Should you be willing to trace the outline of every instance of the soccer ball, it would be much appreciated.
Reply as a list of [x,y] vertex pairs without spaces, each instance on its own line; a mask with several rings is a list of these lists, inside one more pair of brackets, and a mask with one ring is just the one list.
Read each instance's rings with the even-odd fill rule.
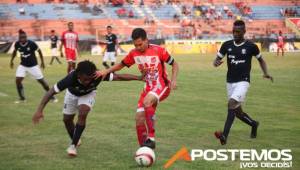
[[138,165],[144,167],[148,167],[152,165],[155,161],[155,154],[153,150],[151,148],[147,147],[142,147],[137,150],[135,155],[135,159]]

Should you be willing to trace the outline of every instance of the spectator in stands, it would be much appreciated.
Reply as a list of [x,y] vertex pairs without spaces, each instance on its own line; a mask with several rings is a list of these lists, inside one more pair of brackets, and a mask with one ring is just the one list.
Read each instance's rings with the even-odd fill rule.
[[130,10],[128,14],[129,19],[130,18],[134,18],[134,14],[132,10]]
[[127,10],[124,8],[119,8],[121,9],[116,10],[117,15],[122,18],[123,17],[127,16]]
[[101,9],[102,7],[101,8],[101,3],[98,2],[98,3],[93,6],[93,12],[96,14],[103,13],[103,10]]
[[21,15],[25,15],[26,14],[24,6],[21,6],[19,9],[19,14]]
[[173,16],[173,21],[177,23],[180,22],[180,16],[179,15],[175,13]]
[[138,5],[143,6],[144,6],[144,0],[140,0],[140,4]]
[[229,8],[226,4],[223,8],[224,12],[227,14],[229,10]]

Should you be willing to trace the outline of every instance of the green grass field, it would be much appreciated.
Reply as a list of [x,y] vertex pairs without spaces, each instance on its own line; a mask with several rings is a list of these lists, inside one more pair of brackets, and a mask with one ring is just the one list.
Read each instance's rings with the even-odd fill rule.
[[[276,79],[273,85],[270,81],[262,79],[262,74],[257,61],[253,59],[251,86],[243,109],[261,123],[259,128],[258,139],[249,139],[250,128],[236,119],[231,131],[227,146],[221,146],[212,133],[222,128],[227,115],[225,82],[226,68],[225,64],[219,68],[212,67],[212,62],[214,55],[203,55],[175,56],[180,66],[180,73],[178,79],[178,89],[171,94],[167,100],[161,103],[157,112],[157,146],[156,153],[157,159],[155,165],[148,169],[162,169],[167,160],[184,145],[189,149],[219,149],[223,148],[236,149],[292,149],[293,161],[293,169],[300,169],[300,58],[300,54],[288,54],[283,58],[270,53],[263,53],[269,67],[270,74]],[[139,82],[104,82],[98,88],[96,104],[93,110],[88,117],[87,127],[82,137],[83,142],[78,151],[78,157],[72,159],[68,157],[65,151],[70,141],[64,128],[62,120],[63,93],[58,95],[59,103],[49,103],[45,111],[45,120],[35,127],[31,122],[31,118],[44,92],[38,83],[30,77],[25,78],[24,84],[27,102],[23,104],[13,104],[17,97],[14,75],[19,59],[15,59],[15,67],[12,71],[9,67],[9,55],[1,54],[0,60],[0,169],[28,169],[32,170],[77,169],[113,169],[117,170],[138,169],[133,156],[138,147],[136,138],[134,117],[138,98],[144,83]],[[223,162],[198,160],[193,162],[176,161],[170,169],[184,170],[189,169],[217,170],[226,169],[239,169],[240,161],[229,161]],[[62,65],[55,64],[43,70],[46,80],[52,85],[66,74],[66,63]],[[96,62],[100,68],[101,58],[84,56],[81,60],[88,58]],[[129,69],[125,69],[122,73],[133,73],[138,74],[136,66]],[[50,59],[46,57],[46,61],[48,64]]]

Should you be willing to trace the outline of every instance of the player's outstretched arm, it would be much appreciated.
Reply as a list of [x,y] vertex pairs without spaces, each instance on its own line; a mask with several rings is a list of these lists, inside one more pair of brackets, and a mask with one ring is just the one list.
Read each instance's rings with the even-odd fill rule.
[[219,66],[223,63],[222,58],[221,58],[217,56],[214,61],[213,63],[214,67],[218,67]]
[[171,84],[170,86],[171,90],[175,90],[177,87],[177,77],[179,70],[179,66],[177,62],[175,60],[172,65],[172,71]]
[[44,70],[45,67],[43,55],[41,50],[39,48],[38,51],[40,58],[41,62],[41,66]]
[[56,93],[53,87],[44,95],[44,96],[39,105],[38,106],[38,107],[35,113],[32,118],[33,123],[36,124],[40,122],[41,119],[42,121],[43,117],[43,111],[45,107],[53,95],[57,94]]
[[16,49],[13,50],[15,51],[13,51],[10,63],[10,68],[13,68],[14,62],[13,64],[14,58],[15,58],[17,53]]
[[272,83],[273,81],[273,77],[268,74],[267,67],[266,63],[262,57],[261,57],[259,58],[258,59],[259,63],[261,68],[263,72],[263,78],[270,79]]
[[113,77],[113,81],[127,81],[134,80],[143,81],[144,79],[144,75],[138,76],[130,74],[114,74]]
[[104,79],[108,73],[115,72],[120,70],[125,67],[124,66],[122,63],[119,63],[113,66],[108,69],[102,70],[97,71],[95,74],[95,79],[96,79],[102,76]]

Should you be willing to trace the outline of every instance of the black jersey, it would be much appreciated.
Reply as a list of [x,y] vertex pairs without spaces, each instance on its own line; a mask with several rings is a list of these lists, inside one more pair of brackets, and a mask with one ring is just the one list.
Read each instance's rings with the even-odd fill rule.
[[51,49],[56,48],[57,48],[57,45],[58,37],[55,35],[51,36],[50,35],[51,45]]
[[251,64],[252,56],[255,56],[257,59],[261,57],[260,51],[256,44],[247,40],[242,43],[238,45],[232,40],[223,43],[217,55],[218,57],[222,58],[226,56],[227,56],[227,65],[228,69],[227,74],[227,82],[231,83],[243,81],[247,81],[250,82],[250,78]]
[[[54,85],[54,89],[56,93],[57,93],[66,89],[68,89],[70,93],[76,96],[82,96],[88,94],[93,91],[96,90],[97,86],[101,83],[102,79],[102,77],[98,77],[100,78],[94,80],[87,86],[83,86],[78,79],[78,77],[76,71],[73,71],[70,73],[64,78]],[[113,73],[109,73],[104,79],[104,81],[112,81],[113,77]]]
[[28,40],[27,41],[25,44],[22,44],[18,41],[16,42],[14,46],[15,50],[19,51],[21,59],[21,63],[20,64],[27,67],[32,67],[37,65],[37,59],[35,53],[35,51],[39,49],[37,44],[35,42]]
[[105,37],[106,39],[107,47],[106,51],[109,52],[114,52],[116,51],[115,47],[117,42],[117,36],[114,34],[109,34],[111,35],[106,35]]

